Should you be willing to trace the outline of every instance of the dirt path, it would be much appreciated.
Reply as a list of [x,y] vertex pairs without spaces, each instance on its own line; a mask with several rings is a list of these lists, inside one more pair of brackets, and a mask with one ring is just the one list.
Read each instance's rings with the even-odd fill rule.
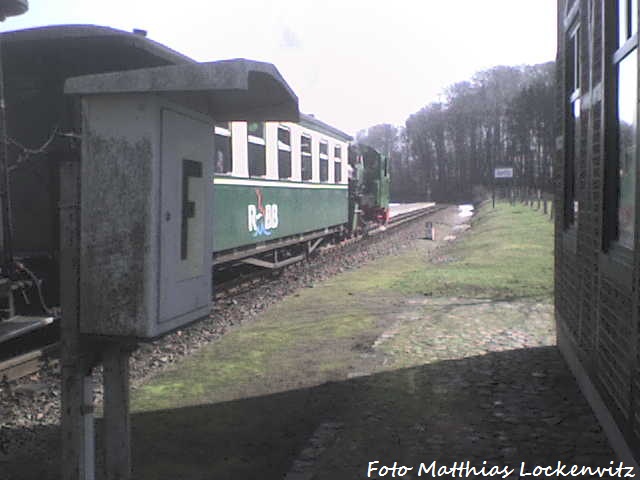
[[[453,462],[470,462],[470,466],[496,465],[503,469],[515,469],[509,478],[517,478],[523,461],[525,471],[539,465],[574,464],[609,466],[614,457],[588,407],[554,345],[553,308],[546,299],[505,299],[460,295],[460,282],[450,289],[456,295],[445,295],[448,277],[439,282],[437,296],[427,282],[419,294],[415,288],[416,278],[432,264],[458,261],[445,245],[447,236],[465,230],[457,226],[468,221],[454,208],[442,212],[436,226],[439,243],[418,239],[404,253],[382,259],[299,292],[267,310],[259,321],[236,329],[137,391],[133,399],[134,467],[136,479],[346,479],[367,478],[369,464],[373,469],[370,478],[382,478],[382,466],[407,466],[405,478],[418,478],[420,464],[452,467]],[[476,284],[469,291],[483,291]],[[473,236],[475,227],[463,235]]]

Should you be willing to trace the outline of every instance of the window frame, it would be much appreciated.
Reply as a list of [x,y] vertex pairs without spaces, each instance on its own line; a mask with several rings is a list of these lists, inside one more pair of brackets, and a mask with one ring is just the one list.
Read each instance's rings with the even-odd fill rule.
[[[605,180],[603,206],[603,229],[602,250],[606,252],[613,250],[623,256],[632,257],[632,248],[619,243],[619,223],[618,216],[619,206],[620,170],[619,125],[618,118],[619,86],[619,65],[631,55],[636,55],[636,66],[640,66],[637,24],[634,29],[631,23],[632,15],[627,15],[627,32],[625,41],[621,44],[619,16],[619,9],[621,1],[628,5],[633,4],[635,0],[620,0],[610,4],[605,13],[606,29],[606,70],[607,91],[612,92],[607,98],[606,128],[606,156],[604,176]],[[640,98],[636,98],[635,129],[636,150],[635,155],[636,172],[635,191],[635,210],[638,208],[637,196],[638,184],[637,180],[638,160],[638,115],[637,102]],[[634,222],[634,237],[636,236],[637,222]]]
[[[630,55],[636,55],[636,67],[640,66],[638,36],[637,11],[635,17],[635,32],[631,22],[633,15],[627,17],[627,33],[625,41],[621,45],[619,15],[620,0],[612,3],[607,2],[604,10],[605,38],[604,66],[605,70],[605,91],[610,93],[605,98],[605,113],[604,134],[605,138],[603,201],[602,230],[600,266],[604,274],[620,285],[631,286],[633,271],[633,249],[619,243],[619,215],[620,162],[618,106],[619,100],[619,65]],[[635,127],[635,139],[636,143],[635,158],[636,173],[634,186],[635,218],[637,214],[638,204],[638,113],[637,102],[640,98],[636,98]],[[634,219],[633,243],[635,248],[638,225]],[[628,6],[638,0],[623,0]],[[636,96],[638,85],[638,78],[636,78]]]
[[565,137],[564,160],[564,199],[563,226],[565,230],[573,231],[577,230],[579,212],[578,189],[578,164],[580,157],[581,103],[582,87],[581,83],[582,71],[581,59],[582,53],[582,44],[581,39],[583,30],[578,13],[574,10],[565,34],[564,83],[564,96],[565,112],[564,123]]

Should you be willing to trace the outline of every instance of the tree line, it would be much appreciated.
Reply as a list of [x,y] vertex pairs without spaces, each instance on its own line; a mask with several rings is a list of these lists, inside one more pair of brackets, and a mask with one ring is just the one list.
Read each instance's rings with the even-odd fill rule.
[[553,124],[554,120],[555,63],[550,62],[532,66],[498,66],[476,73],[471,80],[457,83],[446,88],[441,101],[431,103],[410,116],[403,127],[386,124],[379,124],[357,133],[356,139],[375,148],[391,158],[391,197],[397,201],[425,200],[446,201],[470,200],[475,190],[492,188],[494,167],[512,167],[514,172],[512,186],[520,192],[552,192],[552,161],[555,139]]

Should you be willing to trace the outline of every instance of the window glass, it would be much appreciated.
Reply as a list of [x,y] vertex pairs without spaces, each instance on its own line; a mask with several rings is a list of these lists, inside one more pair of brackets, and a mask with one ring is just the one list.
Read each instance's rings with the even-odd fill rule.
[[581,64],[580,59],[581,55],[580,40],[579,42],[580,36],[579,37],[580,29],[578,28],[575,33],[574,38],[574,52],[573,56],[574,66],[574,91],[578,91],[580,87],[581,71]]
[[628,4],[627,0],[618,0],[618,47],[622,46],[626,41],[628,37],[628,33],[627,12]]
[[328,180],[328,159],[326,158],[320,158],[320,181],[323,182],[327,182]]
[[573,207],[571,219],[574,223],[577,218],[579,207],[579,203],[576,196],[578,177],[576,174],[576,168],[578,159],[580,152],[580,145],[581,141],[580,130],[580,112],[581,107],[580,98],[576,98],[572,104],[572,123],[571,130],[573,138],[573,145],[571,150],[572,154],[572,174],[571,172],[572,180],[572,199]]
[[636,161],[637,103],[638,99],[637,90],[638,84],[637,67],[637,52],[635,49],[618,64],[618,92],[617,105],[619,176],[618,203],[618,240],[620,244],[629,248],[633,248],[633,244],[635,217],[635,195]]
[[341,183],[342,178],[341,149],[341,145],[334,145],[334,183]]
[[638,0],[631,0],[630,5],[630,36],[634,36],[637,32],[638,24]]
[[311,137],[306,135],[301,135],[301,172],[303,181],[312,179],[312,168]]
[[287,151],[279,150],[278,153],[278,163],[279,179],[289,179],[291,176],[291,152]]
[[306,135],[302,135],[301,140],[301,151],[303,154],[307,154],[311,155],[311,137]]
[[247,139],[248,143],[248,167],[250,176],[262,176],[266,175],[266,151],[264,137],[264,123],[260,122],[251,122],[247,124],[247,131],[248,135]]
[[266,175],[266,160],[265,149],[264,145],[260,145],[252,143],[248,143],[248,158],[249,176],[262,176]]
[[328,143],[325,141],[321,141],[320,144],[319,169],[320,167],[320,182],[328,182],[328,167],[329,169],[328,160]]
[[278,141],[281,142],[286,145],[290,145],[290,130],[286,127],[280,126],[278,129]]
[[262,138],[264,138],[264,123],[262,122],[251,122],[247,124],[248,135],[255,137]]
[[290,135],[290,131],[288,128],[280,126],[278,129],[278,170],[280,179],[286,179],[291,177],[291,156]]
[[232,151],[231,128],[229,122],[216,122],[214,129],[214,169],[215,173],[230,173],[232,170]]

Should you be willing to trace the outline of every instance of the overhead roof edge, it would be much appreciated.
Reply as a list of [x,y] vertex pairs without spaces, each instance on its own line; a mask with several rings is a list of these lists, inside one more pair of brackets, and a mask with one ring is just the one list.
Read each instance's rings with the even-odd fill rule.
[[89,75],[66,79],[64,90],[66,94],[86,96],[90,95],[152,93],[166,97],[173,101],[220,120],[266,120],[299,121],[298,98],[273,64],[244,59],[233,59],[214,62],[183,64]]

